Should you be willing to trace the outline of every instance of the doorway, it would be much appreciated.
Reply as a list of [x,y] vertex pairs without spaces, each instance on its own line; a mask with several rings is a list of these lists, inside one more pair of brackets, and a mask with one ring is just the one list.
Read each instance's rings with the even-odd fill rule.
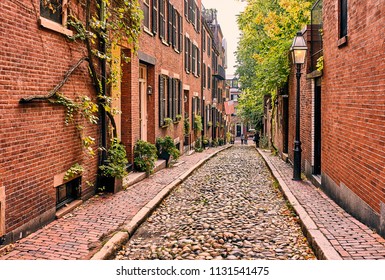
[[315,79],[314,98],[314,161],[313,174],[316,175],[320,175],[321,173],[321,123],[322,125],[321,118],[321,79],[319,78]]
[[140,108],[140,139],[144,141],[147,141],[147,129],[148,120],[147,99],[147,66],[142,64],[140,64],[139,69],[139,96],[140,100],[139,104]]

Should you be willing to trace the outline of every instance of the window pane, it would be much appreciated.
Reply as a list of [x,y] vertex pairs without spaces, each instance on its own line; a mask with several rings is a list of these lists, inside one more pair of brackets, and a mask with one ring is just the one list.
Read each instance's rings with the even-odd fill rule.
[[45,0],[41,0],[40,3],[40,15],[45,18],[49,19],[55,22],[62,24],[62,0],[53,0],[49,1]]
[[348,10],[347,4],[347,0],[340,0],[340,38],[341,38],[347,35],[347,26],[348,14],[347,8]]

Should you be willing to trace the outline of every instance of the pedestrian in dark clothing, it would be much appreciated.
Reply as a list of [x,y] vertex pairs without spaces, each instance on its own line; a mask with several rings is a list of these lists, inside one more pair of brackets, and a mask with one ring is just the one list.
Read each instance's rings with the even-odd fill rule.
[[254,136],[253,141],[255,142],[257,149],[259,146],[260,137],[258,132],[256,132]]
[[245,135],[241,134],[241,142],[242,146],[244,142],[244,136]]

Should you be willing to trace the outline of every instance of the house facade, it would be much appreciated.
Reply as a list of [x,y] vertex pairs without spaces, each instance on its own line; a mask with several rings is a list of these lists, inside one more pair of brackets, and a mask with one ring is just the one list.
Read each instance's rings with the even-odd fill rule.
[[[385,57],[382,39],[385,30],[383,25],[385,8],[385,3],[374,1],[319,0],[312,9],[312,23],[302,31],[308,45],[307,61],[302,69],[301,84],[301,103],[300,138],[302,145],[302,172],[346,210],[384,236],[385,232],[385,171],[384,167],[385,119],[384,111],[385,97],[385,84],[384,79]],[[293,161],[293,144],[295,132],[295,112],[296,80],[294,66],[288,84],[288,91],[283,90],[277,96],[278,113],[276,119],[275,142],[280,154]],[[287,153],[284,146],[284,137],[288,138]]]
[[[65,97],[75,100],[85,97],[95,100],[96,94],[88,69],[88,64],[83,60],[85,49],[82,45],[70,42],[66,37],[74,32],[66,27],[67,10],[60,6],[55,13],[40,4],[40,0],[7,1],[0,2],[0,12],[2,16],[0,27],[1,38],[0,65],[0,117],[1,137],[0,148],[2,155],[0,162],[0,243],[7,243],[23,237],[32,231],[55,219],[56,212],[61,206],[74,200],[86,199],[94,194],[94,185],[98,168],[98,156],[91,157],[84,149],[81,138],[85,134],[96,140],[90,146],[95,152],[99,144],[99,125],[91,124],[82,120],[78,115],[73,114],[73,121],[66,107],[61,105],[57,95],[53,94],[55,88]],[[84,171],[70,179],[65,179],[66,172],[76,164],[81,165]],[[84,11],[79,7],[73,11],[80,19]],[[77,125],[83,126],[83,131],[78,131]],[[66,76],[68,82],[62,82]]]
[[[73,35],[74,31],[66,25],[68,9],[81,19],[84,14],[83,6],[64,0],[59,0],[60,5],[48,10],[40,0],[29,0],[13,1],[7,0],[0,3],[0,10],[3,19],[0,25],[1,38],[0,63],[0,112],[2,139],[0,143],[2,154],[0,161],[0,244],[12,242],[25,236],[56,218],[64,205],[77,205],[94,194],[98,185],[98,167],[103,157],[98,148],[115,133],[104,128],[100,120],[95,125],[86,121],[78,114],[73,113],[66,100],[88,100],[96,102],[97,96],[85,56],[87,50],[84,45],[68,40],[67,36]],[[153,0],[140,0],[144,16],[138,50],[124,43],[114,46],[112,64],[108,69],[116,72],[116,81],[105,91],[112,96],[113,107],[122,113],[114,115],[117,136],[125,146],[129,162],[133,164],[135,142],[142,140],[155,144],[157,138],[170,135],[181,152],[188,152],[194,149],[197,140],[206,135],[210,140],[225,134],[225,121],[221,117],[224,98],[216,101],[213,96],[213,85],[218,65],[224,68],[225,50],[222,44],[223,35],[215,37],[211,27],[220,28],[218,23],[207,25],[201,1]],[[202,131],[194,131],[194,122],[198,115],[205,123]],[[217,126],[215,133],[207,127],[210,120],[222,121],[223,127]],[[217,82],[215,94],[224,86]],[[127,63],[123,61],[122,55],[130,59]],[[90,140],[85,149],[84,140]],[[68,178],[68,172],[76,173]],[[190,129],[185,131],[186,123]]]

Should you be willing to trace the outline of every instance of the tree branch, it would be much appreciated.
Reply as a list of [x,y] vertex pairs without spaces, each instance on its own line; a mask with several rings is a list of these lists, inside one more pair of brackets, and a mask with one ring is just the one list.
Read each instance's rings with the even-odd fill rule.
[[74,71],[85,61],[89,61],[89,58],[87,57],[82,57],[75,65],[68,70],[63,79],[58,85],[56,85],[54,89],[50,91],[47,95],[38,95],[32,96],[25,98],[21,98],[19,102],[22,103],[27,103],[36,100],[45,100],[50,98],[56,94],[60,89],[67,81]]

